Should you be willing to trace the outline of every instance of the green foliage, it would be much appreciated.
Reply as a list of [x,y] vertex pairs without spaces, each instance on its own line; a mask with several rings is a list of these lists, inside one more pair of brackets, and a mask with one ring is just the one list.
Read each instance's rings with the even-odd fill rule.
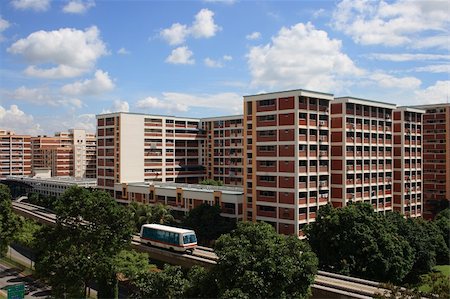
[[18,217],[14,214],[12,209],[11,194],[9,189],[5,184],[0,184],[0,256],[3,256],[6,252],[9,245],[13,239],[16,233],[20,227],[20,221]]
[[187,275],[188,283],[185,293],[185,297],[190,298],[212,298],[217,297],[218,292],[216,283],[214,273],[210,272],[204,268],[199,266],[193,266],[189,271]]
[[199,184],[206,185],[218,186],[222,186],[224,185],[223,181],[218,180],[218,181],[211,179],[206,179],[202,181],[201,180]]
[[26,202],[40,206],[52,210],[54,210],[57,203],[57,198],[53,196],[47,196],[34,192],[30,192],[27,196]]
[[421,299],[423,298],[423,294],[417,290],[406,288],[400,287],[390,283],[386,284],[383,284],[382,287],[386,290],[382,293],[375,294],[374,298],[379,299]]
[[114,264],[116,269],[115,272],[124,275],[124,278],[131,280],[136,279],[141,273],[145,273],[156,269],[156,265],[149,265],[148,258],[148,254],[144,253],[140,253],[133,250],[121,250],[114,258]]
[[135,290],[131,297],[132,298],[182,298],[185,291],[188,285],[188,282],[179,266],[172,266],[166,265],[163,271],[141,273],[132,284]]
[[207,204],[203,204],[191,210],[187,216],[183,221],[183,226],[193,229],[196,233],[198,240],[199,244],[209,246],[212,241],[217,239],[220,235],[231,232],[236,227],[236,223],[234,220],[223,217],[220,215],[221,211],[220,207],[217,205],[212,206]]
[[74,297],[80,297],[86,284],[94,280],[99,284],[99,298],[115,296],[114,292],[109,292],[117,287],[114,256],[129,244],[132,232],[129,210],[121,206],[107,193],[99,191],[92,192],[80,187],[71,187],[59,198],[56,206],[57,222],[55,227],[43,229],[39,237],[38,247],[39,251],[36,263],[36,269],[39,274],[47,279],[55,292],[56,297],[62,297],[66,295]]
[[421,276],[421,281],[422,287],[419,289],[430,294],[436,295],[440,298],[450,298],[450,277],[440,272],[432,272]]
[[35,248],[37,245],[37,236],[40,232],[42,228],[42,225],[31,219],[20,217],[20,227],[14,237],[14,242],[20,244],[29,248]]
[[319,260],[321,268],[334,272],[382,281],[400,282],[411,271],[414,260],[414,252],[407,240],[396,232],[395,226],[391,225],[383,215],[374,212],[370,204],[357,203],[337,210],[329,205],[321,208],[315,223],[307,227],[307,235],[310,243]]
[[128,207],[131,215],[131,218],[133,222],[135,231],[139,232],[143,224],[152,223],[166,224],[170,224],[174,222],[174,218],[171,212],[169,207],[159,203],[155,205],[140,204],[133,201]]
[[450,208],[447,208],[439,213],[435,218],[434,222],[439,229],[441,234],[443,238],[446,242],[448,248],[450,248]]
[[277,234],[271,225],[264,223],[257,223],[241,222],[231,234],[222,235],[217,241],[215,250],[218,257],[218,262],[213,271],[217,285],[219,297],[260,298],[284,298],[288,297],[307,298],[310,292],[310,286],[313,282],[317,269],[317,258],[306,243],[293,236],[285,236]]

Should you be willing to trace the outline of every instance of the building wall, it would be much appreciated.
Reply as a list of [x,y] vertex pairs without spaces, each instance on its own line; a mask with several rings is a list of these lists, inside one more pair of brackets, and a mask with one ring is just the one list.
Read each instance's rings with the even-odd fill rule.
[[393,158],[393,145],[392,110],[396,105],[355,98],[336,98],[331,107],[332,126],[331,130],[332,138],[331,145],[332,149],[331,186],[332,192],[331,201],[335,207],[344,207],[350,203],[361,201],[371,203],[376,211],[382,212],[392,210]]
[[122,114],[120,117],[119,138],[118,143],[119,141],[120,147],[116,151],[116,155],[119,154],[120,168],[119,179],[121,183],[136,182],[144,181],[144,165],[143,161],[144,155],[144,117],[137,117],[133,115]]
[[395,110],[393,115],[394,133],[394,210],[410,217],[417,217],[422,216],[423,204],[422,191],[422,115],[424,111],[416,109],[402,107]]
[[244,97],[244,204],[243,209],[244,219],[255,221],[261,220],[272,224],[279,233],[301,235],[303,226],[314,221],[319,207],[328,203],[329,193],[329,138],[329,105],[332,95],[300,90],[249,96]]
[[13,132],[5,130],[0,130],[0,178],[3,178],[9,175],[31,175],[31,141],[30,143],[31,136],[27,135],[17,135]]

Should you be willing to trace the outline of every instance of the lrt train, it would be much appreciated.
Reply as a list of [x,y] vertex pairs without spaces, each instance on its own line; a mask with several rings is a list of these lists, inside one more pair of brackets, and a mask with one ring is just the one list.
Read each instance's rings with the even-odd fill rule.
[[196,248],[197,244],[197,240],[195,232],[192,230],[173,227],[164,225],[156,224],[145,224],[141,226],[140,236],[141,242],[147,244],[154,246],[182,252],[192,252]]

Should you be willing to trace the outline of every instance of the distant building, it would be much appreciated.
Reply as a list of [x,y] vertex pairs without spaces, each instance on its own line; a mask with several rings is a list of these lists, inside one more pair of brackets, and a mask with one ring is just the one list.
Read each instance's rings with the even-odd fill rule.
[[442,209],[449,205],[450,197],[450,104],[440,104],[415,106],[415,108],[426,110],[423,116],[423,179],[424,215],[425,218],[432,218]]
[[43,169],[50,169],[53,177],[64,176],[71,176],[79,178],[96,178],[96,138],[94,134],[86,133],[85,130],[74,129],[67,132],[60,132],[51,137],[47,136],[39,136],[31,138],[32,150],[32,167],[33,175]]
[[90,178],[59,177],[46,178],[22,176],[8,176],[1,182],[6,184],[10,187],[14,197],[21,195],[25,195],[29,192],[35,192],[47,196],[53,196],[58,197],[65,191],[72,186],[77,186],[87,188],[96,188],[97,184],[96,179]]
[[31,141],[30,143],[31,135],[18,135],[11,131],[4,130],[0,129],[0,178],[3,178],[9,175],[31,175]]

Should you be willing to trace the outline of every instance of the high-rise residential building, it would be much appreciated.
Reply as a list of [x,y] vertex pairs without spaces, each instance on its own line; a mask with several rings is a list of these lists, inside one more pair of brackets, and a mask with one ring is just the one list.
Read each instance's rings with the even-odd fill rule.
[[407,107],[399,107],[393,111],[394,149],[394,175],[393,182],[394,186],[393,190],[394,198],[394,210],[399,212],[408,217],[418,217],[422,216],[423,205],[422,190],[422,120],[423,110]]
[[201,119],[202,127],[205,131],[206,135],[202,154],[204,158],[203,164],[206,168],[206,178],[221,181],[226,185],[233,185],[242,186],[243,178],[243,115],[229,116],[209,118]]
[[97,115],[97,169],[98,187],[114,194],[114,184],[152,181],[163,182],[196,183],[205,176],[205,168],[202,164],[201,150],[205,137],[204,131],[200,127],[200,119],[184,118],[169,116],[160,116],[120,112]]
[[16,135],[14,132],[0,129],[0,178],[3,178],[9,175],[31,175],[31,150],[30,135]]
[[397,105],[350,97],[335,98],[331,105],[331,201],[334,207],[344,207],[350,203],[361,201],[371,203],[376,211],[381,212],[392,210],[393,158],[393,138],[392,115]]
[[67,132],[60,132],[55,134],[55,136],[39,136],[31,138],[32,150],[32,169],[34,173],[44,169],[50,170],[52,176],[71,176],[79,178],[95,178],[96,168],[96,139],[94,134],[87,133],[83,130],[78,129],[74,129]]
[[329,190],[329,140],[330,136],[329,125],[329,107],[334,95],[304,90],[293,90],[281,92],[244,96],[244,203],[243,207],[244,219],[255,221],[265,221],[272,224],[279,233],[301,235],[303,226],[308,223],[314,221],[319,207],[328,203]]
[[450,103],[440,104],[415,106],[415,108],[426,110],[423,116],[423,191],[424,209],[423,213],[425,218],[432,218],[442,209],[449,205],[450,197]]

